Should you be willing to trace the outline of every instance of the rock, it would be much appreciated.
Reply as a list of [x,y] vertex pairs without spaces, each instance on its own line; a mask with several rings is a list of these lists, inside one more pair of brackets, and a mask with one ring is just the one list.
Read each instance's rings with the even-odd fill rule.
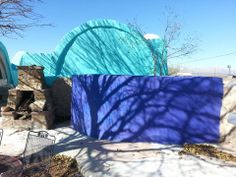
[[28,118],[26,115],[22,115],[19,119],[20,120],[24,120]]
[[51,93],[50,89],[44,89],[42,90],[34,90],[34,98],[36,101],[39,100],[46,100],[51,97]]
[[9,89],[8,92],[7,106],[8,106],[15,110],[17,106],[17,104],[19,101],[19,100],[21,97],[20,93],[15,89]]
[[232,124],[228,121],[229,117],[230,114],[236,112],[236,80],[234,77],[233,79],[229,78],[226,78],[222,81],[224,81],[224,95],[222,101],[221,115],[220,126],[220,143],[222,148],[234,150],[236,147],[236,126]]
[[31,113],[32,125],[34,129],[47,129],[52,128],[55,117],[53,113],[50,111],[46,111],[42,112],[33,112]]
[[30,91],[43,89],[44,85],[44,78],[43,71],[44,67],[38,66],[18,66],[18,84],[17,89],[20,90]]
[[1,108],[1,112],[6,112],[13,111],[13,109],[9,106],[4,106],[2,107]]
[[46,105],[46,100],[38,100],[34,102],[29,105],[29,106],[31,110],[31,111],[38,112],[43,111]]

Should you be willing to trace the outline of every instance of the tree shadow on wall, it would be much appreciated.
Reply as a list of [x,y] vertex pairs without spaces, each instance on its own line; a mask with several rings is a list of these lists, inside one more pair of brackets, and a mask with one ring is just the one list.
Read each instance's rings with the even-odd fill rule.
[[166,144],[201,143],[214,143],[219,141],[219,128],[221,101],[223,90],[222,80],[217,78],[197,77],[192,78],[190,77],[148,77],[126,76],[90,75],[73,76],[72,117],[73,127],[83,134],[99,139],[106,139],[115,141],[134,142],[156,142]]

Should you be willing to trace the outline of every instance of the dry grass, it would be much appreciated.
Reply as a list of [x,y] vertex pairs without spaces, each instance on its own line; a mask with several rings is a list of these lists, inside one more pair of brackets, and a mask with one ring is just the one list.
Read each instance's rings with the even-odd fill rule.
[[183,150],[179,152],[179,155],[187,154],[196,155],[204,156],[208,157],[212,157],[220,160],[232,162],[236,162],[236,156],[233,155],[229,153],[221,151],[214,147],[209,145],[202,145],[190,144],[186,144],[183,146]]
[[48,173],[45,173],[48,171],[45,171],[45,164],[49,164],[47,163],[50,161],[46,160],[42,162],[33,164],[26,166],[25,170],[24,171],[23,176],[38,177],[46,177],[44,176],[51,177],[82,177],[81,173],[79,171],[78,166],[76,160],[67,156],[63,155],[55,155],[51,160],[49,167]]

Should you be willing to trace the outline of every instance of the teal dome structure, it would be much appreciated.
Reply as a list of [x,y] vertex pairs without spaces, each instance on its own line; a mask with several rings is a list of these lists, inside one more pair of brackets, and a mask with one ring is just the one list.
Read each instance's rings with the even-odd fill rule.
[[[0,81],[2,81],[6,82],[6,84],[12,84],[14,83],[13,79],[12,74],[11,66],[9,58],[8,53],[5,47],[1,41],[0,42]],[[1,84],[3,82],[0,83]]]
[[[141,75],[145,76],[150,75],[154,75],[154,68],[156,67],[157,75],[168,75],[166,56],[166,52],[163,48],[163,41],[160,39],[149,40],[151,39],[145,39],[143,35],[133,28],[115,21],[113,20],[98,20],[94,21],[90,21],[74,29],[64,36],[52,53],[33,53],[25,52],[13,58],[12,63],[15,65],[35,65],[44,66],[44,72],[47,84],[51,84],[56,77],[70,77],[76,74],[101,74],[124,75]],[[17,76],[16,70],[13,68],[15,77]],[[155,62],[157,66],[153,66]]]

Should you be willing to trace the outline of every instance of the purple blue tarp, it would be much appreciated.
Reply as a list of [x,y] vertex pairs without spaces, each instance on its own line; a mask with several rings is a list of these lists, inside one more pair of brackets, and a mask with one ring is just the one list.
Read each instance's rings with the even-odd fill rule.
[[72,93],[72,125],[74,129],[85,135],[98,139],[105,139],[120,142],[155,142],[165,144],[204,143],[217,143],[219,140],[219,132],[220,114],[223,92],[223,86],[222,79],[210,77],[166,77],[134,76],[95,75],[94,75],[80,75],[73,76]]

